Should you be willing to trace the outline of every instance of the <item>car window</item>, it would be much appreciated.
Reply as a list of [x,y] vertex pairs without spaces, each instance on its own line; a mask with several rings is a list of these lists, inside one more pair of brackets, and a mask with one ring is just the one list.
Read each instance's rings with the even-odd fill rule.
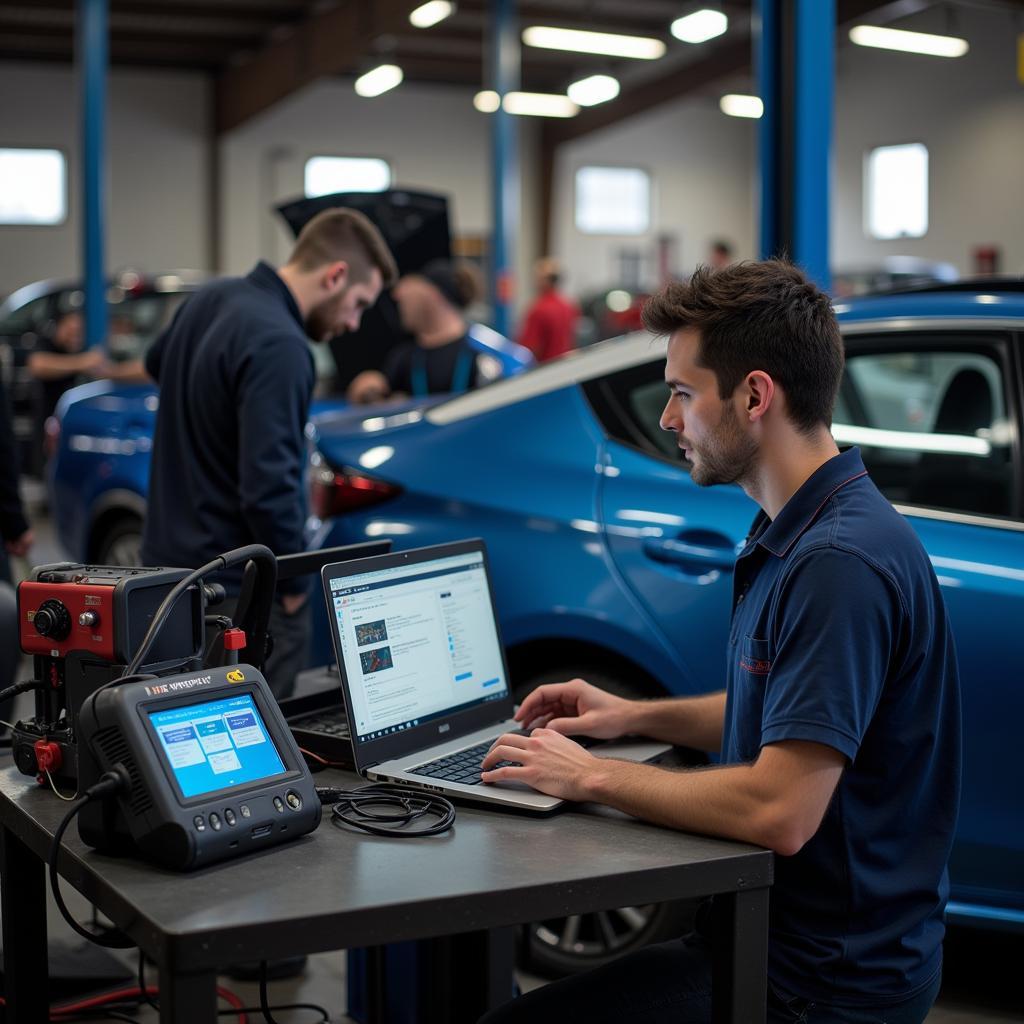
[[941,345],[892,351],[848,351],[845,374],[834,416],[833,432],[840,443],[859,445],[867,469],[877,486],[893,502],[975,514],[1007,516],[1014,515],[1014,470],[1012,454],[1016,431],[1008,411],[999,350],[972,343],[961,348]]
[[0,336],[15,338],[28,332],[39,333],[46,324],[50,314],[51,295],[47,294],[30,301],[21,306],[0,322]]
[[669,395],[664,378],[664,358],[660,355],[657,359],[584,383],[584,391],[597,417],[608,434],[623,443],[685,465],[674,434],[661,430],[659,421]]
[[108,296],[108,350],[112,359],[118,361],[142,358],[159,333],[169,324],[177,309],[188,296],[187,292],[118,293],[118,289],[112,289]]

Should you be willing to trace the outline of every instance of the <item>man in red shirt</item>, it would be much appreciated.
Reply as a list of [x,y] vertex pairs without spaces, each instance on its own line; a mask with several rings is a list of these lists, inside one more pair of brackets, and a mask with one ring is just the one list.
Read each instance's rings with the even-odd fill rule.
[[539,260],[535,267],[538,296],[528,311],[519,338],[520,343],[531,350],[538,362],[545,362],[563,354],[575,347],[575,332],[579,311],[576,304],[558,290],[561,274],[560,267],[554,259],[549,257]]

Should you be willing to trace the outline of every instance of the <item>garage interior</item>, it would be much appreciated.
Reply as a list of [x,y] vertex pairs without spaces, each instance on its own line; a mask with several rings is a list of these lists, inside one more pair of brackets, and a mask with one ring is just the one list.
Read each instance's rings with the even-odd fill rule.
[[[1008,306],[998,321],[1010,382],[985,421],[947,431],[1006,451],[1006,507],[947,504],[907,493],[892,503],[943,508],[949,521],[996,533],[954,557],[932,559],[941,580],[988,558],[1008,608],[1019,608],[1024,570],[1021,446],[1017,431],[1024,399],[1024,201],[1024,0],[471,0],[425,5],[416,0],[26,0],[0,6],[0,301],[0,372],[11,408],[22,500],[35,537],[31,552],[11,555],[12,583],[28,578],[33,566],[63,562],[136,564],[145,497],[128,495],[124,521],[94,511],[71,527],[59,524],[60,487],[86,487],[54,477],[56,443],[107,456],[148,453],[150,441],[90,439],[37,415],[39,382],[28,369],[33,345],[65,315],[84,309],[84,348],[112,344],[122,299],[145,288],[177,296],[149,327],[123,327],[135,346],[149,344],[193,290],[215,277],[246,275],[258,260],[284,265],[298,234],[283,208],[322,196],[380,193],[444,198],[444,254],[471,267],[480,287],[465,314],[509,361],[497,374],[519,374],[526,319],[535,300],[538,260],[557,260],[560,288],[578,308],[572,346],[582,350],[640,330],[642,301],[671,280],[685,280],[723,244],[730,262],[788,254],[842,308],[876,292],[932,288]],[[984,865],[1013,889],[1008,902],[974,919],[950,919],[941,994],[927,1017],[929,1024],[998,1024],[1024,1020],[1024,998],[1016,968],[1024,952],[1024,840],[1014,809],[994,800],[976,810],[1012,838]],[[525,992],[594,962],[588,936],[614,927],[591,914],[551,919],[517,934],[517,984]],[[351,987],[355,961],[338,952],[315,952],[268,983],[271,1004],[323,1007],[330,1022],[370,1020]],[[50,899],[47,913],[52,998],[105,987],[136,984],[136,954],[92,950],[69,930]],[[371,338],[318,347],[316,400],[341,400],[356,374],[374,364]],[[625,37],[653,48],[644,58],[529,42],[537,26]],[[968,43],[953,59],[857,42],[864,26]],[[390,533],[386,505],[371,529],[345,542],[392,538],[396,549],[477,534]],[[508,652],[511,674],[532,678],[553,649],[541,641]],[[247,1008],[260,1005],[258,971],[219,977]],[[679,21],[708,10],[725,25],[717,35],[686,42]],[[937,316],[912,299],[877,331],[916,316],[932,327]],[[96,920],[92,905],[65,880],[64,896],[78,921]],[[600,432],[617,415],[586,379]],[[445,507],[454,528],[474,523],[457,493]],[[123,1018],[147,1023],[168,1018],[140,1001]],[[10,713],[12,723],[32,715],[33,695],[22,693]],[[566,961],[530,959],[530,941],[566,954]],[[638,696],[664,694],[652,669]],[[89,389],[93,374],[75,371],[68,383]],[[896,396],[917,417],[918,392]],[[659,442],[648,437],[631,446],[650,455]],[[33,673],[32,660],[22,654],[17,679]],[[1021,708],[1019,673],[1008,716]],[[305,1020],[308,1010],[283,1010],[283,1020]],[[647,405],[657,420],[664,384]],[[970,337],[960,346],[971,355],[985,350]],[[915,421],[895,429],[943,431]],[[522,112],[498,97],[524,96]],[[853,427],[847,443],[871,446]],[[765,23],[783,35],[766,43]],[[113,406],[118,392],[95,392]],[[589,80],[598,98],[576,88]],[[551,458],[549,480],[563,468]]]

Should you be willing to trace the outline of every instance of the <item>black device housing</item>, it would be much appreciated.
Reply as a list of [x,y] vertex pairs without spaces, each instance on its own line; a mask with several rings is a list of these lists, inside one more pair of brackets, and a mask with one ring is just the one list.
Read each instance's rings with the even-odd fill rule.
[[[80,712],[80,790],[84,790],[105,772],[120,766],[130,780],[129,790],[114,798],[86,805],[79,814],[79,834],[85,843],[107,854],[140,855],[173,870],[190,870],[290,840],[316,829],[322,815],[313,780],[263,676],[248,664],[201,669],[197,672],[126,680],[100,690],[85,701]],[[274,776],[190,797],[183,796],[148,716],[151,712],[231,697],[250,693],[286,771]],[[223,823],[218,829],[211,826],[211,812]]]

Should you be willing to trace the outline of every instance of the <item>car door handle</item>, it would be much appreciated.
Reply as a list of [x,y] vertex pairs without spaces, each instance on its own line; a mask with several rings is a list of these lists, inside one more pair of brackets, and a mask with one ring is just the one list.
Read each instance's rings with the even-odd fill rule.
[[712,569],[728,572],[733,570],[736,559],[736,550],[727,537],[721,535],[722,545],[710,545],[706,543],[697,543],[678,538],[672,539],[649,539],[644,542],[643,547],[645,554],[654,560],[686,567],[693,567],[700,571]]

